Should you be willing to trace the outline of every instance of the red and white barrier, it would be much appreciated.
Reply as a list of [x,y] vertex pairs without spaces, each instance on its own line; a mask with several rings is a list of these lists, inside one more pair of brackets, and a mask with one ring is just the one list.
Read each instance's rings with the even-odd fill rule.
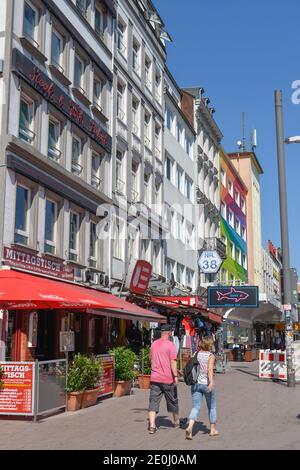
[[259,357],[259,378],[266,379],[276,379],[285,380],[287,379],[286,360],[286,351],[270,350],[260,350]]

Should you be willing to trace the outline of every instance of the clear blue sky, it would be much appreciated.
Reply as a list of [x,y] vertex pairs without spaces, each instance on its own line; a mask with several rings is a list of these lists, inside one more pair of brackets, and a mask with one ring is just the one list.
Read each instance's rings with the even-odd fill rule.
[[[264,171],[261,180],[263,246],[270,238],[277,247],[280,243],[277,166],[274,103],[274,89],[282,88],[284,104],[285,136],[300,135],[300,105],[293,104],[291,99],[293,91],[290,85],[300,78],[300,0],[153,0],[174,42],[167,44],[168,66],[180,87],[203,86],[216,112],[214,116],[224,136],[222,143],[228,152],[237,150],[236,142],[242,138],[242,111],[246,113],[246,133],[248,147],[250,131],[254,126],[257,130],[258,142],[256,153]],[[300,275],[299,223],[300,175],[300,145],[285,146],[286,154],[289,213],[290,250],[291,266],[296,267]]]

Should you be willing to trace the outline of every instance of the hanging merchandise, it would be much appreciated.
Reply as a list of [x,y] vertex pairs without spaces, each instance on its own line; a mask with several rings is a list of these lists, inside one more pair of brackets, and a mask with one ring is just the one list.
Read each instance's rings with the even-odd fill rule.
[[182,321],[182,323],[185,328],[185,332],[189,334],[190,336],[194,336],[195,334],[195,330],[193,322],[191,318],[186,316],[185,316]]

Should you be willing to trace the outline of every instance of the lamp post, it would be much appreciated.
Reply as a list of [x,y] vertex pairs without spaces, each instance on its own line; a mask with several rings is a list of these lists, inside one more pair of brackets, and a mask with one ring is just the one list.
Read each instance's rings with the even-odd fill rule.
[[281,238],[283,265],[284,302],[285,326],[285,337],[287,364],[287,383],[288,387],[295,387],[295,381],[294,358],[293,337],[293,325],[291,315],[291,305],[292,299],[290,273],[289,237],[288,228],[287,200],[286,183],[285,158],[284,143],[298,143],[296,138],[284,139],[283,113],[282,104],[282,90],[275,90],[275,97],[276,132],[277,144],[278,171],[279,187],[280,218],[281,234]]

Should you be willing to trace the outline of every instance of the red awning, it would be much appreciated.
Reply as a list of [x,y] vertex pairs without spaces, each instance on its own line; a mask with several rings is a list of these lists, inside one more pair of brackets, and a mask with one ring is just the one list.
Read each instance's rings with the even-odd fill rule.
[[209,312],[208,317],[210,320],[216,323],[222,323],[223,319],[222,316],[219,315],[215,313],[211,312]]

